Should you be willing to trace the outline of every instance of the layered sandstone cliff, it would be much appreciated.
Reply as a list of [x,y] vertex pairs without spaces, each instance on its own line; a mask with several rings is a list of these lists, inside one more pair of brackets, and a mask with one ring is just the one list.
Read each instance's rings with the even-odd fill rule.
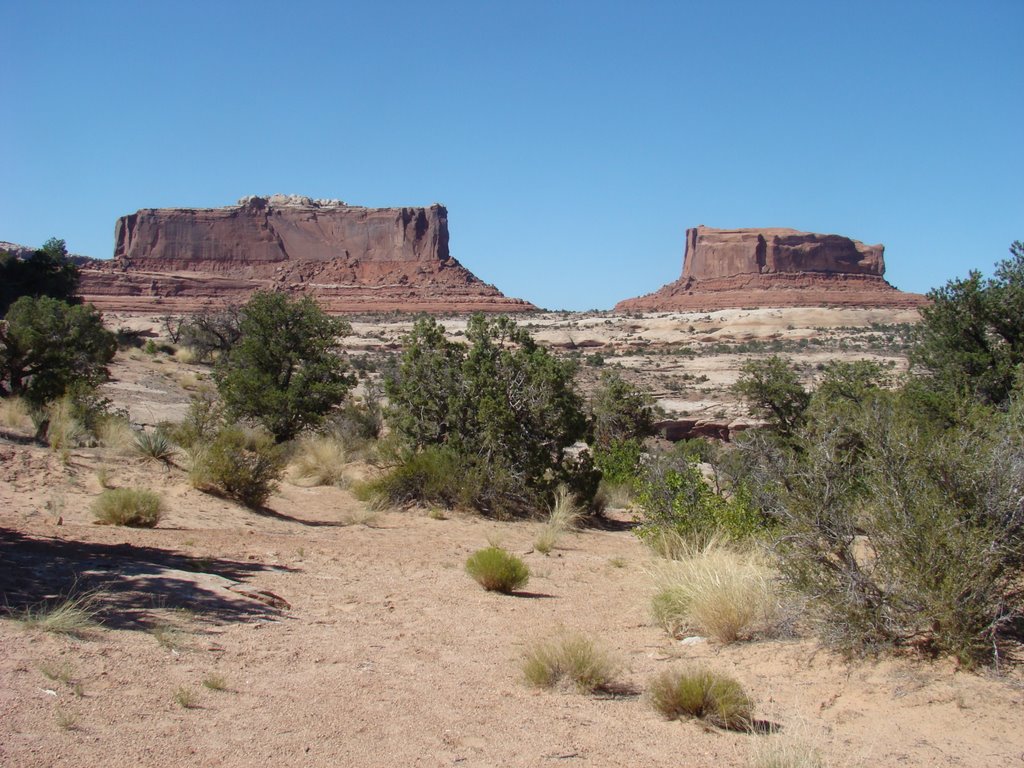
[[494,287],[481,281],[450,255],[446,208],[437,204],[424,208],[367,208],[348,205],[338,200],[315,200],[300,196],[245,197],[235,206],[212,209],[144,209],[119,219],[115,228],[115,250],[113,262],[93,261],[82,270],[82,294],[103,309],[126,311],[189,311],[213,303],[245,300],[254,290],[274,288],[314,296],[329,312],[392,311],[462,312],[479,311],[528,311],[536,308],[527,302],[506,297]]
[[770,306],[774,307],[839,305],[854,306],[912,307],[923,303],[924,296],[899,291],[884,280],[883,245],[868,245],[843,236],[802,232],[783,228],[755,229],[718,229],[700,226],[688,230],[681,278],[651,294],[618,302],[614,311],[706,311],[738,307]]

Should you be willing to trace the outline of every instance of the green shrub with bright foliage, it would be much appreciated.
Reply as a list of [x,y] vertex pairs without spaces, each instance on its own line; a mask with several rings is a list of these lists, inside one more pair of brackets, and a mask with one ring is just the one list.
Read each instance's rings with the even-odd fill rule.
[[292,299],[278,292],[257,292],[240,310],[240,338],[219,361],[213,375],[229,419],[250,421],[261,425],[280,442],[291,439],[304,430],[319,425],[330,412],[345,400],[354,382],[338,346],[338,339],[351,331],[347,322],[327,316],[312,298]]
[[104,328],[101,315],[92,305],[70,305],[55,298],[21,296],[10,308],[0,325],[0,396],[20,396],[36,407],[61,397],[75,387],[93,387],[108,378],[108,366],[117,350],[115,336]]
[[[398,369],[385,381],[389,405],[385,416],[404,449],[399,468],[393,469],[394,481],[383,479],[381,488],[398,490],[390,496],[395,501],[419,500],[442,504],[463,503],[487,514],[503,516],[533,514],[544,507],[558,485],[564,483],[585,503],[593,497],[599,477],[586,452],[571,458],[566,450],[585,435],[587,424],[581,400],[573,385],[574,365],[558,359],[537,344],[508,317],[490,318],[475,314],[468,322],[465,344],[448,340],[437,320],[420,318],[405,341]],[[440,478],[437,469],[451,477]]]

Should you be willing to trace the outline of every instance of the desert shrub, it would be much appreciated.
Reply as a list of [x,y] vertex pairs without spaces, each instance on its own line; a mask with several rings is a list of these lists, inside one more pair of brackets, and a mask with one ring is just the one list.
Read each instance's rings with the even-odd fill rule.
[[35,298],[24,296],[12,304],[0,326],[0,396],[14,395],[24,397],[31,405],[38,407],[67,393],[75,385],[94,386],[108,378],[107,364],[113,359],[116,349],[115,337],[104,328],[100,313],[90,305],[73,306],[46,296]]
[[486,591],[496,591],[507,594],[525,585],[529,579],[529,569],[519,558],[499,547],[490,546],[476,552],[468,558],[465,566],[467,571]]
[[548,554],[556,545],[558,541],[566,532],[576,529],[584,517],[584,512],[567,487],[561,486],[556,491],[553,500],[550,505],[548,518],[534,542],[534,548],[543,554]]
[[605,689],[613,684],[617,666],[608,654],[596,646],[592,639],[576,634],[566,634],[561,636],[535,643],[527,650],[523,663],[524,677],[530,685],[542,688],[551,688],[564,681],[570,683],[579,691],[589,693]]
[[772,521],[755,507],[746,488],[740,484],[729,496],[716,491],[701,473],[700,466],[692,459],[675,456],[660,456],[651,461],[644,476],[638,483],[635,497],[638,525],[636,532],[645,541],[663,536],[666,531],[671,531],[686,539],[722,537],[739,540],[763,534],[770,528]]
[[211,490],[237,500],[249,507],[260,507],[277,487],[285,466],[283,451],[268,434],[233,425],[223,428],[207,449],[197,452],[193,460],[191,479],[196,486],[204,490]]
[[225,354],[231,350],[241,337],[241,306],[230,304],[218,310],[197,313],[186,320],[179,331],[179,341],[193,353],[195,362],[205,362],[217,355]]
[[741,374],[733,389],[740,398],[748,403],[755,413],[767,419],[781,435],[790,435],[802,424],[811,396],[802,384],[798,371],[783,358],[774,355],[764,359],[748,361],[741,366]]
[[590,402],[591,427],[595,449],[607,449],[614,443],[634,442],[639,443],[651,433],[653,419],[652,398],[623,379],[617,372],[605,371],[601,376]]
[[143,430],[135,434],[134,443],[135,454],[143,458],[168,463],[172,460],[175,450],[172,440],[163,432],[159,430],[148,432]]
[[209,445],[216,437],[224,426],[223,408],[214,396],[207,392],[201,392],[191,397],[188,411],[185,418],[178,424],[166,423],[160,425],[160,431],[167,435],[178,445],[187,451]]
[[921,315],[910,357],[914,369],[920,372],[925,386],[944,400],[944,405],[952,412],[960,407],[957,401],[968,399],[992,405],[1003,405],[1011,399],[1024,361],[1024,243],[1017,241],[1010,245],[1010,257],[997,263],[994,277],[983,279],[980,272],[972,270],[966,279],[951,280],[943,287],[929,292],[930,303],[920,310]]
[[345,447],[338,439],[329,436],[320,435],[305,437],[298,442],[289,465],[291,477],[298,483],[313,486],[339,485],[344,482],[345,476],[344,468],[347,460]]
[[740,450],[756,455],[748,477],[759,504],[780,522],[778,551],[780,572],[792,586],[807,596],[820,633],[829,642],[851,652],[873,651],[894,646],[912,647],[934,654],[950,654],[968,665],[998,659],[1020,615],[1019,581],[1024,552],[1024,423],[1018,410],[985,416],[947,430],[916,409],[915,400],[904,393],[871,392],[859,403],[841,408],[812,406],[810,419],[789,446],[756,433],[739,443]]
[[685,631],[699,631],[727,643],[749,636],[758,631],[769,631],[774,625],[778,610],[778,597],[771,570],[763,556],[756,550],[736,551],[715,542],[701,548],[690,547],[674,553],[678,559],[660,564],[652,571],[657,589],[652,601],[652,611],[657,621],[674,637]]
[[619,440],[612,440],[606,443],[595,445],[593,453],[595,466],[600,470],[603,480],[616,485],[632,486],[637,480],[644,451],[643,443],[637,438]]
[[351,332],[346,321],[327,316],[312,298],[292,299],[283,293],[257,291],[241,309],[239,323],[240,337],[218,362],[213,376],[229,418],[249,420],[260,424],[279,442],[290,440],[304,430],[319,425],[330,411],[345,399],[354,381],[347,372],[347,364],[338,347],[338,338]]
[[144,489],[122,488],[103,491],[93,503],[93,513],[100,524],[151,528],[157,525],[163,513],[163,502],[158,494]]
[[651,681],[647,693],[652,706],[667,719],[678,719],[684,717],[697,718],[721,728],[733,730],[749,730],[753,725],[752,702],[738,682],[729,676],[703,668],[694,668],[685,670],[668,670]]
[[26,401],[19,397],[5,397],[0,399],[0,426],[20,431],[28,431],[34,428],[30,409]]
[[6,313],[9,307],[22,296],[38,298],[44,296],[69,303],[75,303],[80,276],[78,268],[69,257],[64,239],[50,238],[37,250],[24,259],[19,259],[8,253],[0,253],[0,316]]
[[483,513],[504,516],[533,514],[544,506],[558,484],[565,483],[586,502],[592,498],[599,478],[586,454],[567,460],[566,450],[585,434],[586,423],[580,398],[573,385],[574,368],[538,346],[529,335],[507,317],[488,318],[478,314],[470,319],[466,333],[468,345],[446,340],[442,325],[431,319],[420,319],[406,339],[400,365],[385,381],[389,404],[386,417],[412,460],[426,449],[440,451],[462,467],[467,489],[456,495]]
[[462,464],[462,458],[452,451],[439,447],[431,447],[409,453],[393,467],[378,477],[363,485],[360,494],[364,499],[374,497],[397,504],[420,502],[450,507],[458,505],[473,489],[468,468]]
[[377,439],[381,434],[384,424],[383,408],[380,396],[379,385],[367,381],[361,400],[351,399],[346,401],[327,418],[323,429],[347,444],[356,444]]

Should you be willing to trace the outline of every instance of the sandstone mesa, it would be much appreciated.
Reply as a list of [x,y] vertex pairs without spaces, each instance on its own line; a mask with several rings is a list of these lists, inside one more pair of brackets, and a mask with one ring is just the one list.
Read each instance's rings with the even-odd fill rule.
[[184,312],[227,301],[242,303],[257,289],[275,289],[316,298],[328,312],[418,311],[431,312],[517,312],[537,309],[525,300],[505,297],[499,290],[476,277],[450,255],[447,210],[437,203],[428,207],[371,208],[349,205],[337,199],[314,199],[298,195],[244,196],[237,205],[218,208],[143,209],[118,219],[115,228],[115,251],[113,261],[91,260],[82,269],[81,294],[103,310],[134,312]]
[[619,302],[613,310],[617,312],[685,311],[707,311],[743,307],[847,306],[908,308],[919,306],[926,301],[924,296],[900,291],[884,280],[883,245],[868,245],[840,235],[811,233],[783,228],[720,229],[700,226],[687,230],[682,276],[653,293]]

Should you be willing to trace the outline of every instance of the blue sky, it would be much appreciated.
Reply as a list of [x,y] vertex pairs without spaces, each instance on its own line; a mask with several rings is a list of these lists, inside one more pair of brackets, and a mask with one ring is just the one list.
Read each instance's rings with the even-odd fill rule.
[[226,205],[247,194],[297,193],[371,206],[446,204],[453,254],[477,275],[510,294],[550,308],[608,308],[618,300],[651,291],[679,276],[687,226],[785,226],[885,243],[889,281],[906,290],[924,291],[976,267],[988,273],[1014,239],[1024,239],[1024,6],[1022,0],[807,2],[532,2],[197,2],[155,3],[0,0],[5,46],[0,75],[1,239],[37,246],[49,236],[63,237],[73,252],[109,257],[116,217],[145,207]]

